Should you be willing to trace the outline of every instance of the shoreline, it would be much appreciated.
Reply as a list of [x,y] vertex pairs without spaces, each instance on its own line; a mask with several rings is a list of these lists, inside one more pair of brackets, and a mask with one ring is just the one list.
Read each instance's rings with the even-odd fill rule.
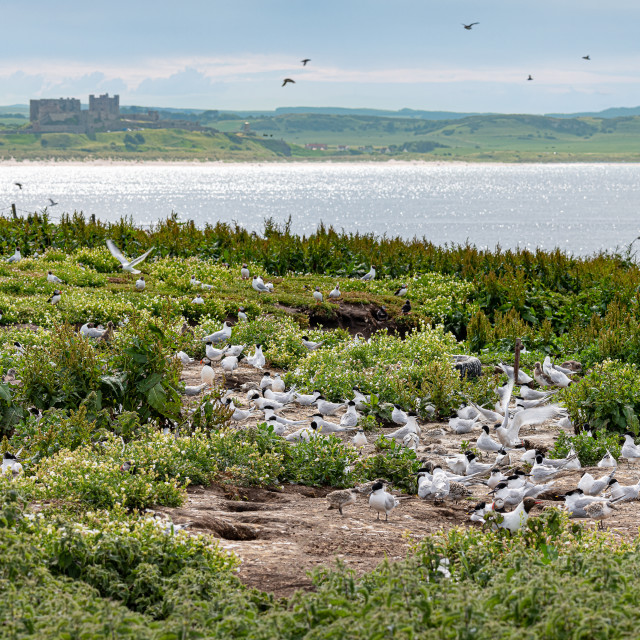
[[112,166],[163,166],[167,165],[176,166],[207,166],[211,165],[226,166],[240,165],[245,166],[283,165],[305,165],[309,166],[326,164],[335,165],[378,166],[384,165],[401,166],[434,166],[438,167],[453,166],[506,166],[541,165],[561,166],[574,165],[629,165],[640,164],[640,161],[603,160],[549,161],[528,161],[508,162],[502,161],[432,160],[415,159],[411,160],[399,160],[392,158],[384,160],[351,160],[334,158],[326,159],[267,160],[255,161],[195,160],[177,160],[165,159],[143,160],[105,159],[53,159],[48,160],[14,159],[0,159],[0,167],[25,166],[80,166],[84,167],[93,166],[97,167]]

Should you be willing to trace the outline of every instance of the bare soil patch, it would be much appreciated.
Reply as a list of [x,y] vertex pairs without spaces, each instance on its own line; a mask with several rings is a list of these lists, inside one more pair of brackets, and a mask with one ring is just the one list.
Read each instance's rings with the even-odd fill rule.
[[[313,588],[307,573],[312,569],[340,560],[359,574],[369,571],[386,558],[392,561],[405,557],[411,543],[431,534],[457,526],[477,526],[470,522],[467,511],[479,500],[490,500],[487,487],[480,484],[471,486],[472,496],[458,504],[448,501],[442,504],[425,501],[413,496],[403,499],[386,522],[368,508],[368,497],[360,496],[356,504],[345,508],[344,518],[335,510],[329,510],[325,496],[334,488],[287,485],[281,490],[220,486],[189,488],[187,503],[179,509],[162,508],[175,523],[191,522],[191,531],[209,533],[219,538],[221,545],[237,554],[242,560],[239,576],[247,584],[281,596],[290,596],[295,590]],[[476,428],[472,433],[460,436],[452,433],[446,423],[423,423],[418,458],[445,465],[443,455],[459,453],[462,439],[474,443],[481,431]],[[561,505],[564,492],[575,487],[585,470],[599,478],[606,469],[586,468],[581,470],[561,472],[552,490],[540,497],[545,502],[532,512],[532,517],[542,508]],[[625,503],[606,523],[615,534],[625,538],[637,536],[637,504]],[[520,434],[528,445],[543,449],[550,448],[561,429],[550,423],[539,427],[525,427]],[[233,389],[246,382],[258,382],[263,373],[241,365],[234,380],[227,380],[228,386]],[[308,419],[316,408],[293,406],[277,413],[294,420]],[[625,464],[619,466],[616,476],[623,485],[635,482],[640,472]],[[193,364],[184,368],[183,377],[187,384],[198,384],[201,366]],[[369,442],[360,455],[371,455],[375,450],[373,443],[378,434],[367,434]],[[245,392],[234,393],[236,404],[248,406]],[[259,412],[237,428],[256,425]],[[518,466],[520,454],[512,453],[512,466]],[[339,422],[342,411],[328,420]],[[381,432],[388,433],[394,429],[385,429]]]

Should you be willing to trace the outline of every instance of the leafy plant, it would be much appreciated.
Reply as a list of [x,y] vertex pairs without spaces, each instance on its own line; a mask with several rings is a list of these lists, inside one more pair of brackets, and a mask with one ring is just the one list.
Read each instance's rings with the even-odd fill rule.
[[617,461],[621,452],[620,435],[616,432],[610,433],[605,430],[598,430],[590,437],[588,431],[583,431],[574,436],[569,436],[562,431],[555,442],[553,447],[549,452],[550,458],[562,458],[566,456],[572,446],[576,452],[582,466],[595,466],[604,456],[609,451]]
[[640,412],[640,369],[635,365],[608,360],[590,371],[583,379],[563,390],[559,396],[566,407],[573,422],[581,428],[589,427],[594,430],[616,431],[621,433],[631,431],[638,435],[640,426],[637,416]]
[[380,452],[363,459],[358,459],[353,468],[354,477],[362,481],[368,481],[382,478],[392,484],[394,488],[401,489],[408,493],[417,494],[417,472],[421,465],[414,451],[406,448],[392,440],[380,436],[375,443],[376,447]]

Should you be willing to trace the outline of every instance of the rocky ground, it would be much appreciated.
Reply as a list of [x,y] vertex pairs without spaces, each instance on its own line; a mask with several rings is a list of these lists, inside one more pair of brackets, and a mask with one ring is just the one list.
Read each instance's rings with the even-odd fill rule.
[[[289,595],[298,589],[310,588],[311,582],[307,574],[312,569],[339,560],[359,573],[370,570],[385,558],[392,560],[405,556],[412,542],[437,531],[457,526],[477,526],[469,521],[468,510],[474,503],[488,498],[486,485],[470,486],[473,495],[457,504],[450,502],[435,504],[412,496],[402,500],[387,521],[379,520],[368,507],[368,498],[362,495],[356,504],[345,508],[343,517],[336,511],[327,509],[326,494],[334,489],[288,485],[281,491],[214,486],[189,488],[187,504],[180,508],[162,510],[176,523],[190,522],[192,531],[205,531],[219,537],[222,545],[237,554],[243,560],[239,576],[248,584],[281,596]],[[480,432],[479,428],[463,436],[454,435],[444,423],[423,423],[421,441],[418,458],[443,464],[442,455],[459,453],[462,439],[474,443]],[[604,469],[587,469],[561,472],[552,491],[540,497],[544,501],[531,512],[533,517],[538,509],[563,504],[556,496],[575,487],[585,470],[600,478]],[[608,527],[616,534],[626,538],[637,535],[637,502],[620,504],[618,512],[606,521]],[[526,427],[520,432],[528,447],[549,449],[561,428],[549,423],[540,427]],[[242,365],[233,379],[226,380],[229,389],[260,380],[262,373]],[[288,418],[298,420],[309,417],[316,408],[293,406],[278,413]],[[635,483],[639,476],[632,467],[622,464],[615,475],[622,484]],[[201,365],[193,364],[184,367],[183,380],[188,384],[199,384]],[[362,455],[371,455],[376,435],[370,434]],[[517,467],[519,455],[513,454],[512,464]],[[256,418],[250,418],[245,425],[256,425]],[[246,398],[245,393],[238,391],[237,398]],[[339,422],[340,413],[330,421]]]

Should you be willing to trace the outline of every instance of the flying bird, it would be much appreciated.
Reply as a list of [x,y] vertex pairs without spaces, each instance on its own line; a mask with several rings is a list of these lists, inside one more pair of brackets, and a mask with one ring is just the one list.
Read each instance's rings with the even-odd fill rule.
[[295,80],[294,80],[290,78],[285,78],[282,85],[281,86],[283,87],[289,83],[294,83],[295,85]]
[[587,60],[591,60],[590,55],[585,55],[587,56],[583,56],[582,59]]
[[302,60],[301,61],[304,67],[305,66],[306,66],[309,61],[310,63],[311,59],[306,58]]
[[23,187],[23,184],[19,182],[14,182],[14,185],[18,187],[21,191]]
[[532,81],[533,79],[533,78],[530,74],[527,79],[528,81]]
[[56,203],[52,198],[49,198],[49,206],[53,207],[58,205],[57,201]]
[[121,263],[121,267],[123,271],[127,271],[136,274],[142,273],[134,268],[138,264],[143,262],[154,249],[153,247],[138,257],[132,260],[128,260],[120,251],[114,243],[109,239],[106,240],[106,245],[111,254],[115,258]]
[[480,24],[479,23],[479,22],[473,22],[475,23],[466,24],[462,23],[463,28],[466,30],[472,30],[473,26]]

